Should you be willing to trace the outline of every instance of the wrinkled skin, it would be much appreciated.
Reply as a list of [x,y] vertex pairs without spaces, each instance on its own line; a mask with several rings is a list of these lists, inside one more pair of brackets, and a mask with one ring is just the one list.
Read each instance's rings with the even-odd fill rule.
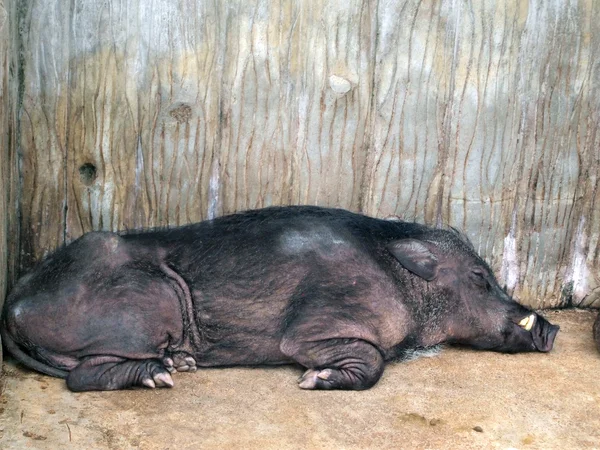
[[385,362],[403,357],[412,351],[447,342],[502,352],[551,351],[558,327],[514,301],[500,288],[488,266],[456,231],[432,229],[419,224],[375,219],[345,211],[313,207],[280,207],[246,212],[175,229],[119,234],[97,232],[88,234],[55,252],[19,282],[6,301],[1,334],[8,348],[20,361],[41,372],[66,378],[68,387],[74,391],[122,389],[137,386],[157,387],[173,385],[172,371],[194,371],[197,367],[297,363],[307,369],[298,384],[303,389],[367,389],[375,384],[383,372]]

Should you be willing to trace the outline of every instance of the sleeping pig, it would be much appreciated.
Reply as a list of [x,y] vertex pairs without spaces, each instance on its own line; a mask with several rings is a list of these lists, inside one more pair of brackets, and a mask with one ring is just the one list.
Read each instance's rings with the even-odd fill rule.
[[298,384],[302,389],[368,389],[380,379],[386,362],[401,358],[408,353],[443,343],[467,345],[479,349],[507,352],[550,351],[559,328],[515,301],[501,289],[488,265],[478,256],[466,238],[455,231],[435,229],[420,224],[376,219],[342,210],[305,206],[263,208],[177,228],[123,233],[91,232],[55,252],[20,280],[6,300],[1,329],[6,348],[22,363],[45,374],[64,378],[72,391],[125,389],[134,386],[173,387],[172,371],[193,371],[198,367],[297,363],[307,369]]

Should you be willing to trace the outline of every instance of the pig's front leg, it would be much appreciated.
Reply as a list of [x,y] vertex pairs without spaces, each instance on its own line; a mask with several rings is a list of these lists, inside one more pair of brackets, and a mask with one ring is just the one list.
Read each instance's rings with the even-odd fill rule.
[[308,369],[299,380],[299,387],[305,389],[333,389],[362,390],[370,388],[379,380],[384,368],[384,361],[382,355],[378,349],[366,341],[358,339],[351,339],[336,338],[315,341],[297,342],[284,339],[281,348],[284,353]]
[[197,370],[196,361],[194,357],[190,354],[186,352],[182,351],[178,351],[171,353],[167,352],[163,358],[162,361],[166,369],[171,373],[176,372],[194,372]]

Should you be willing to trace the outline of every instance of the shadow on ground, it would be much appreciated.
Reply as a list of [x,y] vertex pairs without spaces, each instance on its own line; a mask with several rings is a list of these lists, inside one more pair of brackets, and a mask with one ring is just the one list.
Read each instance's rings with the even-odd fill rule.
[[594,314],[589,311],[546,311],[547,318],[561,326],[554,350],[549,354],[506,355],[449,348],[436,357],[389,365],[378,385],[366,392],[309,392],[300,390],[295,383],[301,371],[295,367],[215,369],[202,370],[193,374],[174,374],[174,389],[81,393],[69,393],[63,381],[34,373],[11,360],[5,362],[4,392],[0,400],[0,449],[132,449],[270,449],[294,448],[303,449],[451,449],[462,448],[575,449],[600,447],[600,358],[590,337]]

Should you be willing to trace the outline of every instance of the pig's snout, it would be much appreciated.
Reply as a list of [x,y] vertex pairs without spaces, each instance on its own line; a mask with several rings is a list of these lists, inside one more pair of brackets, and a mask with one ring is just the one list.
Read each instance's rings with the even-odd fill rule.
[[[530,328],[532,335],[534,344],[537,350],[541,352],[548,352],[552,350],[554,341],[560,328],[558,325],[554,325],[550,323],[542,317],[536,314],[531,314],[530,319],[525,324],[519,323],[519,325],[525,329]],[[531,320],[533,320],[534,324],[531,324]]]

